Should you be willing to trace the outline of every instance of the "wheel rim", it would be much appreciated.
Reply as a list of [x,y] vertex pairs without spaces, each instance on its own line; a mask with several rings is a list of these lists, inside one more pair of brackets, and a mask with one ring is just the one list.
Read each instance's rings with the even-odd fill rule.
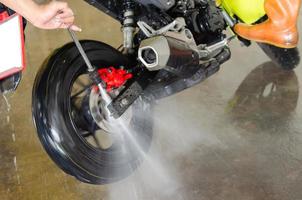
[[[110,183],[121,179],[127,176],[137,168],[141,162],[143,157],[138,153],[124,153],[121,147],[126,146],[132,146],[129,142],[118,141],[108,149],[110,145],[100,148],[95,147],[86,140],[84,130],[88,127],[94,130],[94,126],[87,126],[85,120],[81,131],[81,123],[76,123],[72,115],[71,102],[72,88],[75,79],[86,72],[87,68],[83,60],[78,54],[77,50],[73,44],[67,44],[53,55],[44,63],[35,80],[33,92],[33,115],[39,138],[44,148],[53,161],[63,170],[69,174],[84,182],[98,184]],[[150,116],[152,113],[152,104],[143,96],[132,106],[131,110],[135,110],[131,122],[131,127],[135,132],[135,137],[141,141],[141,146],[144,152],[148,150],[150,146],[152,138],[152,130],[153,122]],[[126,66],[125,69],[132,64],[127,58],[113,48],[105,44],[94,41],[82,41],[83,46],[91,61],[94,66]],[[80,90],[80,97],[88,96],[90,88],[88,83],[88,91],[83,94]],[[78,105],[82,104],[80,99]],[[144,115],[138,114],[138,111]],[[85,133],[89,134],[89,131]]]
[[[75,126],[79,131],[79,135],[93,148],[100,149],[104,151],[110,151],[114,147],[115,143],[120,143],[122,139],[120,134],[116,134],[115,132],[117,124],[113,124],[107,120],[108,116],[105,116],[103,111],[104,105],[101,98],[96,86],[92,83],[88,75],[89,74],[84,73],[75,78],[71,85],[70,95],[71,117]],[[129,127],[130,125],[132,114],[131,109],[128,109],[122,117]],[[114,98],[119,94],[119,88],[110,92],[110,96]]]

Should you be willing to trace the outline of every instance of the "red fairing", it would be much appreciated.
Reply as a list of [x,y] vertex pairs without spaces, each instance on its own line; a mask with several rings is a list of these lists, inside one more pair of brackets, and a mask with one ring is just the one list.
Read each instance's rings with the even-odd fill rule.
[[107,88],[107,91],[111,91],[112,89],[117,88],[123,85],[127,80],[132,78],[133,76],[132,74],[123,69],[115,69],[114,67],[111,67],[107,68],[99,69],[98,71],[102,80],[106,83]]

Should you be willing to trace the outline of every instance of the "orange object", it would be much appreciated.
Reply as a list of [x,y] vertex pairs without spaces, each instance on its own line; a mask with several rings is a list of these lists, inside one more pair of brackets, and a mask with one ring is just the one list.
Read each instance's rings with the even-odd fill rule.
[[255,25],[248,25],[240,23],[235,26],[234,30],[237,34],[246,39],[255,41],[259,42],[268,43],[279,47],[286,48],[293,48],[297,46],[299,38],[297,27],[297,22],[300,8],[301,4],[301,0],[265,0],[265,10],[268,18],[265,22]]

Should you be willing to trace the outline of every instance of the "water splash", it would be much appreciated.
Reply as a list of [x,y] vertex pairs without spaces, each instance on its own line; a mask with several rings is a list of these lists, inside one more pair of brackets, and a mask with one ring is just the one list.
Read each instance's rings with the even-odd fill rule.
[[11,104],[10,104],[8,99],[5,94],[2,94],[2,95],[4,99],[6,104],[7,112],[10,112],[11,108]]
[[178,181],[168,172],[170,172],[160,161],[155,155],[147,154],[144,150],[139,142],[134,135],[136,135],[135,131],[130,127],[123,117],[116,119],[111,116],[109,111],[107,107],[112,101],[110,97],[102,86],[98,84],[99,91],[105,105],[107,114],[107,119],[110,124],[113,124],[111,131],[116,134],[119,134],[119,137],[124,138],[130,142],[131,149],[134,149],[134,153],[139,155],[138,156],[143,159],[144,169],[137,169],[136,173],[139,173],[139,179],[136,177],[135,179],[135,174],[126,180],[127,183],[122,183],[122,185],[119,183],[113,184],[109,186],[110,196],[110,200],[118,200],[122,199],[127,200],[141,200],[142,198],[141,190],[142,190],[144,186],[157,193],[167,193],[164,195],[170,195],[176,191],[178,187]]
[[[4,101],[1,102],[5,102],[3,111],[4,113],[3,118],[3,122],[5,122],[6,126],[10,127],[7,130],[11,132],[12,142],[15,143],[16,141],[15,128],[14,124],[11,120],[10,113],[11,115],[11,109],[12,107],[9,101],[9,96],[6,95],[8,94],[2,94],[3,98]],[[11,151],[10,152],[12,156],[13,154],[12,160],[12,164],[15,172],[14,172],[17,184],[20,185],[21,183],[19,172],[19,169],[17,160],[17,156],[15,152]]]

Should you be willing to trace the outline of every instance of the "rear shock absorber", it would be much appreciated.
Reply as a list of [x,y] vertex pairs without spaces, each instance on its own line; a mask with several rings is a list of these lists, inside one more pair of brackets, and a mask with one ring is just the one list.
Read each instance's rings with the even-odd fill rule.
[[133,41],[135,29],[135,25],[134,12],[135,4],[133,0],[124,0],[123,4],[124,8],[124,12],[123,16],[124,18],[123,25],[122,29],[124,37],[124,43],[123,45],[126,52],[127,53],[131,53],[133,50]]

